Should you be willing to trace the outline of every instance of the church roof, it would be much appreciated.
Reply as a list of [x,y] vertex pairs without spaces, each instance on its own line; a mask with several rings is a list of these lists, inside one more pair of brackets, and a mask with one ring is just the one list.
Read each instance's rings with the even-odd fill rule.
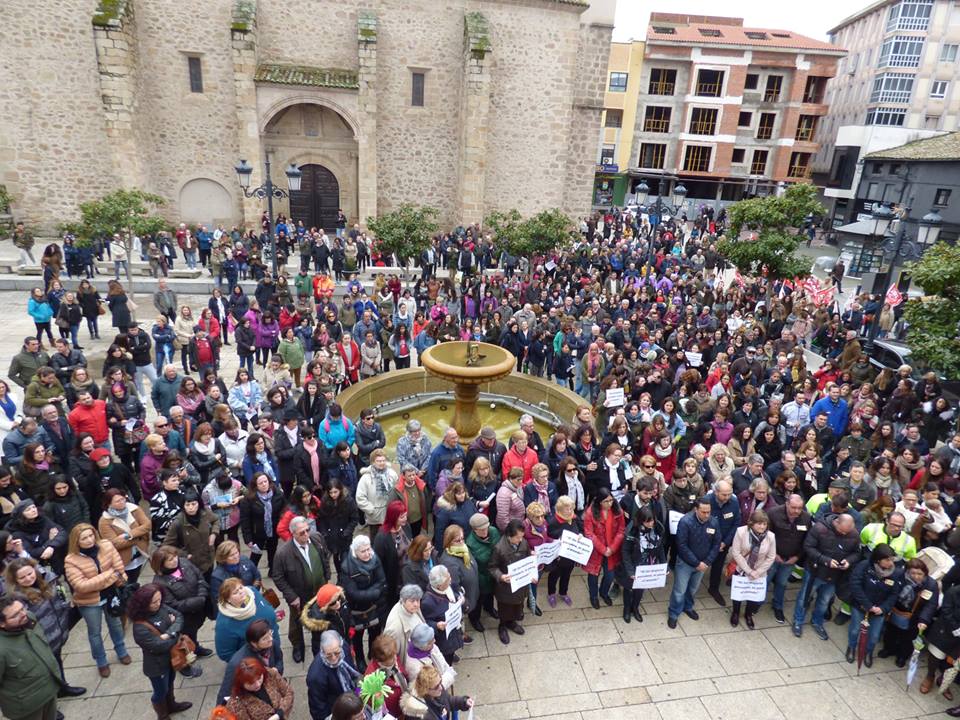
[[869,159],[880,159],[926,161],[953,161],[960,160],[960,131],[913,141],[891,149],[876,151],[865,156]]
[[323,87],[353,89],[359,89],[358,75],[357,71],[337,68],[323,68],[299,65],[291,65],[267,63],[262,63],[258,66],[254,77],[255,81],[279,84],[316,86]]

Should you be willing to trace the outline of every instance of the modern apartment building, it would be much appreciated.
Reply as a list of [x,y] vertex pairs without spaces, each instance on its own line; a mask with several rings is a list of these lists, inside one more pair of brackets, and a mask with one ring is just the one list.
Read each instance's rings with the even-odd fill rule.
[[609,54],[607,84],[604,100],[601,135],[597,152],[597,170],[595,180],[593,201],[595,206],[622,205],[628,188],[629,178],[627,171],[631,164],[633,143],[641,84],[641,73],[644,51],[644,41],[612,42]]
[[845,52],[841,47],[783,30],[745,27],[741,18],[652,13],[646,37],[637,123],[630,174],[634,187],[643,178],[653,193],[668,195],[676,182],[683,181],[690,201],[735,201],[751,195],[771,194],[781,185],[809,179],[814,155],[820,149],[815,137],[819,124],[828,111],[824,92]]
[[960,90],[956,87],[960,74],[960,3],[955,0],[878,0],[829,30],[831,43],[848,51],[836,75],[827,85],[826,100],[829,110],[819,129],[820,150],[812,163],[817,181],[825,185],[825,194],[835,227],[852,222],[863,210],[855,201],[863,165],[862,158],[868,154],[958,129],[960,121]]

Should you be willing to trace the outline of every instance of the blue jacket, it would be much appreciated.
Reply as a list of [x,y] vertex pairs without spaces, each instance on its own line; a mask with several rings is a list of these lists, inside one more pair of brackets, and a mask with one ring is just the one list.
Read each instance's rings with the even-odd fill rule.
[[436,518],[434,543],[435,547],[443,547],[443,536],[446,529],[451,525],[457,525],[464,530],[465,535],[469,534],[471,529],[469,522],[470,518],[479,511],[472,498],[468,496],[463,503],[450,508],[446,503],[437,503],[435,507],[437,514]]
[[217,656],[224,661],[229,661],[236,652],[246,644],[246,630],[253,621],[259,619],[264,619],[270,624],[273,632],[274,650],[275,656],[281,653],[280,647],[281,637],[274,609],[256,588],[251,588],[256,606],[253,616],[245,620],[239,620],[228,617],[222,612],[218,614],[215,629],[215,645]]
[[740,525],[741,516],[737,497],[733,494],[726,503],[720,505],[716,495],[712,492],[706,496],[710,500],[712,516],[718,520],[720,540],[727,549],[731,546],[736,530]]
[[891,576],[884,578],[878,576],[871,561],[869,557],[855,566],[850,579],[850,592],[853,605],[867,613],[871,607],[878,606],[883,610],[885,615],[894,607],[904,580],[903,570],[895,570]]
[[815,418],[821,411],[827,414],[827,422],[837,437],[841,437],[844,433],[849,419],[849,407],[846,401],[842,398],[838,399],[836,404],[832,403],[829,397],[824,397],[817,401],[812,407],[810,411],[810,415],[811,419]]
[[332,451],[339,441],[345,441],[348,446],[353,446],[355,442],[355,428],[353,422],[345,416],[341,416],[341,421],[332,421],[328,412],[323,421],[320,422],[318,430],[318,437],[324,444],[327,449]]
[[433,449],[428,462],[425,480],[431,491],[435,491],[437,481],[441,470],[443,470],[451,459],[455,459],[465,460],[465,452],[458,443],[453,449],[449,448],[441,442]]
[[50,321],[54,314],[51,304],[46,300],[39,302],[32,297],[29,298],[27,311],[35,323],[42,323]]
[[249,558],[241,556],[240,562],[235,566],[227,566],[219,563],[212,571],[209,586],[212,601],[216,606],[220,587],[225,580],[234,577],[241,579],[245,585],[253,585],[254,582],[262,579],[258,569]]
[[676,540],[679,556],[682,561],[694,568],[701,562],[711,564],[719,554],[720,536],[718,520],[712,515],[704,524],[699,521],[695,510],[687,513],[678,523]]

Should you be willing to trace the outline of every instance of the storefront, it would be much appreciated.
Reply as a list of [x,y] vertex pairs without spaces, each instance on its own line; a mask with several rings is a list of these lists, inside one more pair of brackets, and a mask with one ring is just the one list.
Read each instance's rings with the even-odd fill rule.
[[615,164],[597,165],[593,196],[593,207],[598,208],[608,208],[614,206],[623,207],[629,181],[628,175],[619,173],[619,167]]

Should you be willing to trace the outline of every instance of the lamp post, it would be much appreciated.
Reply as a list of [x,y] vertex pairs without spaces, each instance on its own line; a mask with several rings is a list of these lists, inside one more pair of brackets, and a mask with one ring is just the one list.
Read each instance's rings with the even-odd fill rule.
[[[252,189],[250,185],[253,169],[246,159],[242,159],[235,167],[240,188],[246,198],[258,197],[262,200],[266,198],[268,206],[267,230],[270,241],[274,278],[279,276],[276,241],[273,219],[273,198],[282,199],[289,196],[288,192],[276,186],[272,182],[270,170],[271,166],[269,155],[265,155],[265,183]],[[289,192],[299,191],[301,186],[302,172],[292,162],[285,171],[288,181]]]
[[[687,194],[687,190],[683,184],[678,182],[674,187],[671,196],[672,204],[665,204],[661,193],[659,192],[652,209],[656,212],[656,223],[651,229],[651,236],[649,240],[647,256],[645,264],[645,278],[649,281],[652,269],[653,245],[657,230],[661,224],[664,210],[676,215],[681,211],[683,203]],[[645,180],[641,180],[640,185],[636,188],[641,205],[647,205],[650,189]],[[647,206],[648,215],[651,208]]]

